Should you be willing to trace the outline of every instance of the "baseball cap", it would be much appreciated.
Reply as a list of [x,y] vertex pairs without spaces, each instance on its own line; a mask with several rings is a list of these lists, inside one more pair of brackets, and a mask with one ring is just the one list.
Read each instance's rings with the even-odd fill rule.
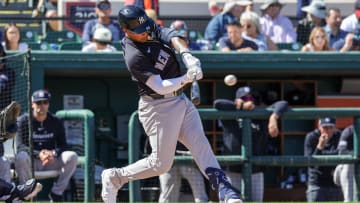
[[336,119],[331,117],[323,117],[325,118],[320,118],[319,123],[321,127],[328,126],[335,126],[336,124]]
[[357,0],[355,3],[355,14],[357,18],[360,18],[360,0]]
[[93,39],[99,42],[104,43],[111,43],[112,41],[112,34],[110,30],[104,27],[100,27],[102,28],[98,28],[95,30]]
[[32,102],[42,101],[46,100],[50,100],[51,96],[51,94],[46,90],[44,90],[40,89],[42,90],[38,90],[34,92],[33,93],[31,98],[32,100]]
[[108,10],[111,6],[111,2],[110,4],[109,0],[100,0],[99,2],[98,0],[97,7],[98,8],[101,10]]
[[246,95],[251,93],[251,88],[247,86],[243,86],[245,87],[241,87],[237,89],[236,94],[236,98],[241,98],[245,96],[246,96]]

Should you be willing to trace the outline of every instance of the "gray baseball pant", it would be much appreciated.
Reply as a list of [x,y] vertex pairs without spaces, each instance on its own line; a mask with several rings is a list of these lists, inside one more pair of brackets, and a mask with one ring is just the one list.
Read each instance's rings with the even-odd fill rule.
[[181,185],[181,179],[183,178],[187,180],[191,188],[194,198],[194,202],[208,202],[208,197],[205,188],[204,179],[202,175],[196,166],[182,165],[178,164],[174,164],[172,168],[166,173],[159,175],[161,193],[159,197],[159,203],[172,202],[179,202],[179,198]]
[[[53,185],[51,191],[55,194],[62,195],[65,190],[66,189],[71,178],[76,169],[78,156],[75,152],[71,151],[63,151],[60,156],[56,158],[53,162],[43,166],[41,160],[37,158],[34,159],[34,170],[37,171],[56,170],[60,170],[60,174],[57,180]],[[15,161],[15,168],[21,185],[31,178],[30,157],[28,153],[24,151],[20,151],[16,156]]]
[[[259,172],[257,173],[253,173],[251,176],[252,185],[251,192],[251,200],[254,202],[261,202],[263,201],[264,189],[264,176],[263,172]],[[225,171],[226,174],[230,180],[230,181],[232,185],[233,186],[241,191],[242,185],[242,180],[241,173],[238,173],[229,171]]]

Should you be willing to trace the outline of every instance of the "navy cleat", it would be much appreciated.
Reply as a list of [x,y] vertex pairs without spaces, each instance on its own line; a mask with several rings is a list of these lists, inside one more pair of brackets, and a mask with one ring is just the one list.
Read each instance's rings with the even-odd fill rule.
[[15,186],[14,187],[10,194],[10,197],[4,202],[9,203],[10,203],[14,200],[30,200],[36,196],[42,189],[42,185],[39,183],[34,179],[29,179],[31,180],[26,181],[26,183],[21,185]]
[[209,181],[213,190],[218,191],[218,194],[220,203],[242,203],[242,201],[238,193],[233,189],[226,176],[224,172],[220,169],[210,167],[205,169],[205,171],[209,179]]

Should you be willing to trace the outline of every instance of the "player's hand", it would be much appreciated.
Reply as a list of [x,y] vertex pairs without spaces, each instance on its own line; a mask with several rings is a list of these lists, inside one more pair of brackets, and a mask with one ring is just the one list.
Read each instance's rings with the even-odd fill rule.
[[186,52],[181,55],[182,59],[183,62],[187,69],[191,69],[192,68],[197,67],[201,69],[201,64],[199,59],[195,57],[190,53]]
[[46,149],[42,150],[41,150],[39,154],[39,158],[42,162],[43,167],[44,166],[54,161],[55,158],[54,157],[55,154],[54,151],[50,150],[44,150]]
[[317,147],[318,149],[323,150],[325,146],[328,142],[329,141],[329,137],[328,134],[323,133],[323,134],[320,135]]
[[187,77],[189,81],[192,81],[194,78],[195,76],[197,81],[198,80],[199,80],[203,78],[203,74],[201,68],[199,67],[193,67],[187,70]]

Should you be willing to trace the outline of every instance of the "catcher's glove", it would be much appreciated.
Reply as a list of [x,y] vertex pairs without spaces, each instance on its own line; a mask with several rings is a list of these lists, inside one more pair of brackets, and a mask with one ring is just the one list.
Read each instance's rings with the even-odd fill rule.
[[17,123],[17,117],[19,116],[21,108],[20,103],[19,105],[16,101],[12,101],[11,103],[0,112],[0,140],[6,140],[12,138],[16,135],[17,130],[17,126],[16,121]]

